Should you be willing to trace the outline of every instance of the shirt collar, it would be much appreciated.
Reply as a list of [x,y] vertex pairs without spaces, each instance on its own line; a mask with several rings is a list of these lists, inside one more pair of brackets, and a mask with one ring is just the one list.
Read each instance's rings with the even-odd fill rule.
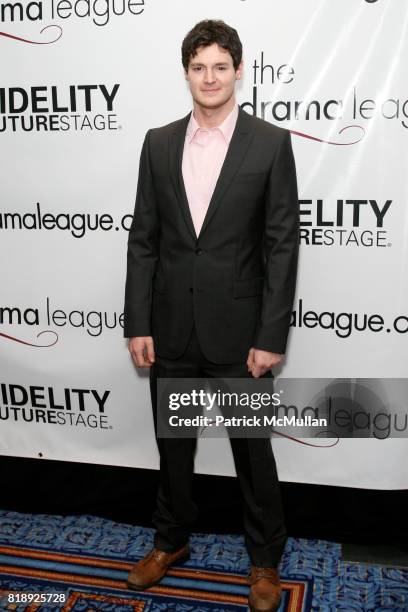
[[201,128],[201,127],[196,120],[192,111],[189,122],[187,127],[186,136],[189,143],[193,140],[198,130],[200,129],[219,130],[223,136],[227,144],[229,144],[233,134],[238,116],[239,108],[237,103],[234,107],[230,113],[220,125],[213,128]]

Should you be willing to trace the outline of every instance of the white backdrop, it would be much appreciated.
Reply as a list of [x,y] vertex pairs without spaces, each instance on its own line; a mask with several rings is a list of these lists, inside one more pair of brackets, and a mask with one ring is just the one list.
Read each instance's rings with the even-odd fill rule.
[[[290,129],[298,172],[302,229],[299,279],[284,377],[406,378],[408,369],[407,178],[408,95],[406,81],[408,5],[399,0],[251,0],[139,1],[107,0],[67,2],[44,0],[12,9],[1,6],[0,45],[4,61],[0,86],[0,135],[2,143],[2,167],[0,225],[1,272],[0,317],[0,454],[151,468],[158,466],[147,381],[132,365],[122,333],[127,231],[134,204],[140,147],[146,130],[184,116],[192,106],[180,61],[180,43],[188,30],[202,18],[220,18],[237,28],[244,45],[245,74],[236,93],[245,110]],[[374,488],[404,488],[408,486],[407,440],[343,439],[333,448],[317,448],[278,438],[273,441],[281,480]],[[234,474],[234,468],[227,440],[200,440],[196,468],[201,473]]]

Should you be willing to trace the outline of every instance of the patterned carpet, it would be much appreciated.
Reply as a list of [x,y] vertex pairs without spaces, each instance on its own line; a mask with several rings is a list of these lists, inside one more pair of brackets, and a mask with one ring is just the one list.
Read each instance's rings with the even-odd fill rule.
[[[192,554],[189,561],[182,566],[172,568],[160,585],[141,593],[126,589],[125,579],[132,564],[150,550],[153,540],[153,530],[114,522],[93,516],[73,516],[33,515],[0,511],[0,610],[23,612],[79,611],[88,612],[100,610],[112,612],[229,612],[246,610],[248,588],[246,581],[249,564],[242,537],[229,535],[195,534],[191,537]],[[284,596],[279,612],[300,612],[365,611],[375,612],[408,611],[408,570],[342,562],[340,545],[323,541],[289,538],[280,568]],[[45,601],[29,601],[29,594],[35,594],[38,600],[41,592]]]

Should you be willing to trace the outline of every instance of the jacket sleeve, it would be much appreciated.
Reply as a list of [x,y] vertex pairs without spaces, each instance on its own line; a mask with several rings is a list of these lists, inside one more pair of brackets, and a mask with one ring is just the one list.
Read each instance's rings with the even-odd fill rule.
[[126,283],[125,290],[124,323],[124,337],[151,336],[151,303],[152,281],[155,271],[157,259],[158,215],[150,164],[149,144],[150,130],[146,134],[141,153],[139,167],[139,172],[134,213],[128,238]]
[[292,149],[290,132],[285,130],[280,144],[277,149],[271,170],[265,196],[265,228],[264,237],[265,273],[261,315],[254,338],[254,347],[260,349],[281,354],[285,352],[296,285],[296,281],[299,241],[299,210],[295,162]]

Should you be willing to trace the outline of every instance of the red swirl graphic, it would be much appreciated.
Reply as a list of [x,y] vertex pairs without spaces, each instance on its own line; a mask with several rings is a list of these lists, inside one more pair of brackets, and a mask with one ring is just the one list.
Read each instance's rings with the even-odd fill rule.
[[17,338],[4,333],[0,332],[0,336],[13,341],[26,345],[34,347],[43,348],[50,347],[56,344],[58,340],[59,336],[55,331],[51,330],[45,330],[37,334],[37,338],[45,333],[50,333],[55,335],[55,340],[49,344],[37,344]]
[[36,44],[40,45],[47,44],[51,44],[57,41],[61,38],[63,32],[61,26],[54,24],[46,26],[40,31],[40,35],[49,28],[57,28],[59,31],[59,35],[54,40],[46,41],[36,41],[27,39],[17,36],[4,32],[0,32],[0,36],[9,38],[23,42],[31,44]]
[[[287,435],[272,429],[273,433],[280,436],[298,443],[313,447],[320,448],[329,448],[334,446],[338,444],[340,439],[338,436],[334,443],[326,444],[317,444],[309,442],[306,442],[305,440],[297,438],[293,436]],[[335,437],[337,436],[332,436]]]
[[338,133],[341,134],[347,130],[357,128],[361,131],[361,136],[356,140],[349,142],[338,142],[327,140],[297,131],[293,130],[290,130],[291,133],[301,137],[305,138],[319,142],[337,146],[348,146],[356,144],[362,140],[365,135],[365,130],[363,126],[357,125],[350,125],[341,129]]
[[[300,439],[278,431],[272,428],[271,431],[272,433],[295,442],[309,446],[319,448],[329,448],[334,446],[338,444],[340,439],[337,435],[332,436],[337,438],[334,443],[326,444],[319,444],[308,442],[302,439]],[[199,430],[199,435],[201,436],[203,432],[207,427],[211,427],[211,425],[217,421],[211,419],[209,425],[206,425]],[[323,433],[329,433],[328,431]]]

